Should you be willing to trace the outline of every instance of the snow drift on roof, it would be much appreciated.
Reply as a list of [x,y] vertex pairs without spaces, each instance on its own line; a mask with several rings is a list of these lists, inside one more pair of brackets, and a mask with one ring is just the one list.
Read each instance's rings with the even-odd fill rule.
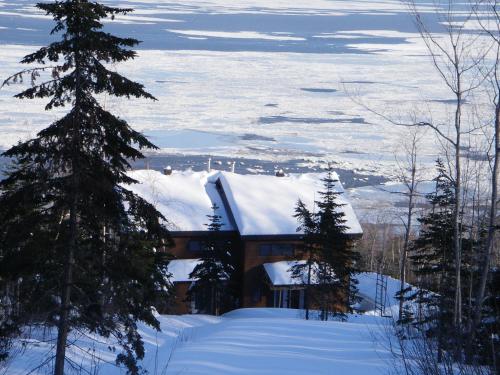
[[193,272],[193,271],[196,266],[201,263],[201,259],[179,259],[173,260],[168,264],[168,272],[172,275],[169,279],[171,283],[180,282],[186,282],[195,281],[188,276]]
[[[141,170],[128,173],[131,177],[140,182],[127,187],[154,205],[170,221],[168,226],[171,231],[207,231],[208,215],[212,214],[211,208],[214,203],[220,208],[217,212],[224,224],[222,230],[238,230],[242,236],[259,235],[290,235],[297,234],[297,220],[294,216],[294,211],[299,198],[311,209],[314,210],[314,201],[318,199],[318,192],[323,190],[321,174],[307,174],[278,177],[266,175],[242,175],[226,172],[212,172],[174,171],[172,175],[167,176],[159,172],[151,170]],[[340,203],[345,204],[342,208],[345,215],[348,234],[361,234],[362,230],[351,205],[341,194],[338,199]],[[216,187],[216,180],[219,180],[226,196],[228,207],[225,206]],[[337,181],[336,186],[338,192],[344,192],[341,183]],[[335,172],[333,178],[339,179]]]
[[153,170],[140,170],[129,172],[129,176],[140,182],[126,187],[151,203],[162,213],[169,223],[167,226],[170,231],[205,231],[209,220],[207,216],[213,213],[211,208],[214,202],[219,208],[217,212],[224,224],[221,230],[234,230],[230,223],[229,218],[219,195],[216,190],[214,178],[218,172],[211,172],[175,171],[169,176]]
[[[257,235],[284,235],[297,234],[297,220],[294,216],[297,202],[300,198],[312,211],[314,207],[314,201],[318,199],[318,191],[322,191],[323,187],[321,179],[322,175],[316,174],[310,174],[292,175],[284,177],[278,177],[266,175],[242,175],[226,172],[220,172],[219,178],[225,193],[232,213],[240,234],[244,236]],[[348,234],[361,234],[362,230],[351,204],[340,194],[338,201],[346,205],[342,207],[345,215]],[[336,187],[338,192],[343,192],[343,188],[340,182],[336,182]],[[339,177],[334,173],[334,180]]]
[[[270,263],[266,263],[263,265],[266,272],[273,286],[298,285],[302,285],[307,284],[307,275],[305,275],[301,278],[296,278],[292,277],[291,268],[295,265],[302,264],[306,264],[305,259],[300,261],[282,261]],[[316,280],[311,280],[311,284],[316,284]]]

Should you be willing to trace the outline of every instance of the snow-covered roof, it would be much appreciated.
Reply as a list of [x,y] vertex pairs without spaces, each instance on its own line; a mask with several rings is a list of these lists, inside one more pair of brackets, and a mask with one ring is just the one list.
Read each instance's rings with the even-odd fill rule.
[[[292,273],[291,270],[293,266],[301,264],[306,264],[305,259],[300,261],[282,261],[270,263],[266,263],[263,265],[266,272],[273,286],[296,285],[302,285],[307,284],[307,276],[305,273],[302,278],[297,277],[297,278],[292,277]],[[311,280],[311,284],[315,284],[317,282],[315,280]]]
[[193,271],[196,266],[201,263],[201,259],[177,259],[169,262],[168,267],[168,272],[172,275],[169,279],[172,283],[177,282],[186,282],[195,281],[188,276],[193,272]]
[[[323,191],[322,174],[295,174],[284,177],[278,177],[266,175],[243,175],[234,173],[213,171],[214,172],[175,171],[170,175],[165,175],[157,171],[149,170],[130,171],[129,176],[140,182],[127,187],[154,205],[168,219],[170,231],[207,231],[208,215],[212,214],[212,205],[216,204],[219,208],[217,212],[224,224],[222,230],[229,231],[237,229],[242,236],[277,235],[297,235],[298,220],[294,217],[297,202],[300,198],[310,209],[314,211],[314,201],[318,199],[318,191]],[[351,204],[340,194],[338,202],[345,205],[341,208],[345,214],[348,234],[361,234],[362,230]],[[215,184],[219,181],[227,201],[226,206]],[[337,181],[336,190],[343,193],[343,186]],[[335,173],[334,178],[339,179]]]
[[[261,235],[286,235],[297,234],[297,220],[294,216],[297,203],[300,198],[312,212],[314,209],[314,201],[319,199],[318,192],[324,190],[320,174],[293,174],[289,176],[279,177],[264,175],[243,175],[225,172],[221,172],[219,178],[240,234],[244,236]],[[341,208],[345,214],[348,234],[362,234],[362,229],[351,205],[341,194],[338,201],[345,205]],[[343,186],[337,181],[336,186],[337,191],[343,192]],[[334,180],[339,178],[334,172]]]
[[221,216],[221,220],[224,224],[221,229],[226,231],[235,230],[232,226],[220,196],[216,189],[215,182],[218,172],[211,172],[175,171],[169,176],[153,170],[138,170],[129,172],[129,176],[135,179],[140,183],[127,186],[127,188],[138,194],[151,203],[163,214],[168,221],[168,229],[172,231],[205,231],[209,220],[207,215],[213,215],[212,206],[214,202],[219,208],[216,213]]

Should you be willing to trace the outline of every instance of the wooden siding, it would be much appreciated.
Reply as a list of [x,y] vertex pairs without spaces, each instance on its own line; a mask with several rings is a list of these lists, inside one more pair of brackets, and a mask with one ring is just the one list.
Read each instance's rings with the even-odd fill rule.
[[299,247],[301,241],[266,240],[248,240],[243,242],[243,276],[242,307],[266,307],[271,305],[269,288],[267,286],[268,279],[262,264],[294,259],[295,257],[270,255],[264,256],[259,256],[259,249],[260,245],[269,244],[290,244],[295,247]]
[[[272,288],[270,282],[264,269],[263,264],[268,263],[293,260],[300,256],[304,260],[306,255],[301,253],[301,249],[302,241],[297,239],[293,240],[273,237],[262,237],[259,239],[240,239],[235,232],[227,232],[224,236],[228,236],[232,240],[234,245],[233,249],[239,258],[241,282],[240,307],[272,307],[274,304],[274,289],[278,288],[283,289],[300,289],[300,286],[281,286]],[[202,233],[194,233],[190,236],[184,235],[174,237],[175,246],[168,251],[178,259],[195,259],[199,257],[199,253],[187,250],[187,245],[190,240],[202,241],[206,239],[206,234]],[[179,282],[174,284],[175,301],[174,304],[174,314],[187,314],[191,313],[191,307],[190,302],[186,302],[187,292],[191,282]],[[289,244],[293,246],[295,250],[295,256],[272,255],[260,256],[260,246],[266,244]],[[315,298],[311,295],[311,308],[319,308],[314,302]]]
[[191,303],[188,301],[186,301],[187,293],[192,282],[179,282],[174,284],[174,291],[175,295],[174,304],[174,314],[180,315],[185,314],[191,314]]

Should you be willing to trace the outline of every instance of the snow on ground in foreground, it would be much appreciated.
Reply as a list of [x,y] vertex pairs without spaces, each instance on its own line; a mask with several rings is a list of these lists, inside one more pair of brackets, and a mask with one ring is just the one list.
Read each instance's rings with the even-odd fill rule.
[[[149,328],[141,326],[141,332],[146,343],[147,354],[142,364],[151,374],[201,374],[205,375],[218,374],[332,374],[359,375],[388,373],[391,367],[391,356],[383,347],[383,343],[374,343],[373,334],[379,332],[384,321],[375,316],[351,316],[348,322],[304,320],[300,311],[289,309],[267,309],[242,309],[231,312],[222,317],[214,317],[201,315],[159,316],[163,332],[157,333]],[[46,358],[50,345],[37,343],[23,355],[15,359],[6,373],[10,375],[25,374],[38,363]],[[110,363],[100,362],[99,374],[113,375],[126,373]],[[91,371],[91,364],[82,353],[72,350],[70,354],[71,359]],[[112,363],[114,355],[106,351],[106,344],[95,344],[96,353]],[[90,340],[82,336],[78,340],[78,345],[83,349],[91,348]],[[32,373],[40,375],[46,373],[46,368]]]
[[[310,320],[306,322],[303,309],[247,308],[232,311],[220,317],[201,315],[184,315],[180,316],[158,315],[162,332],[158,332],[140,323],[140,333],[145,342],[146,356],[140,365],[151,374],[201,374],[294,374],[298,375],[323,374],[355,375],[362,374],[387,374],[393,369],[394,363],[386,345],[388,326],[392,320],[376,316],[372,310],[364,315],[349,315],[347,322]],[[108,346],[114,343],[103,338],[72,332],[70,339],[77,344],[68,351],[69,360],[95,374],[116,375],[126,373],[114,365],[115,353],[110,353]],[[37,375],[50,373],[51,366],[50,357],[54,352],[53,341],[47,340],[42,341],[42,333],[35,331],[30,337],[28,350],[14,358],[6,369],[0,368],[0,375],[25,375],[47,359],[49,364],[31,373]],[[367,299],[374,298],[376,277],[374,273],[362,273],[358,275],[360,294]],[[399,280],[388,278],[387,309],[393,312],[397,311],[397,301],[393,296],[399,288]],[[92,372],[97,367],[99,372]]]

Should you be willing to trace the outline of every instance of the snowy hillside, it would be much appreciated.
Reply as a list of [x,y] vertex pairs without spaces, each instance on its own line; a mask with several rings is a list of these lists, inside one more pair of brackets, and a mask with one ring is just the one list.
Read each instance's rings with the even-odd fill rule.
[[[146,327],[141,327],[141,332],[146,342],[147,353],[142,365],[152,374],[172,375],[177,374],[192,375],[249,374],[325,375],[334,373],[349,375],[382,374],[389,372],[391,358],[382,343],[374,343],[372,334],[380,332],[381,318],[366,316],[352,316],[347,323],[337,322],[305,321],[297,310],[277,309],[240,309],[220,317],[213,317],[200,315],[160,316],[162,332],[158,333]],[[90,371],[97,369],[99,374],[116,375],[125,373],[112,364],[114,356],[106,349],[107,344],[93,342],[83,335],[74,336],[81,350],[73,349],[69,355],[72,361]],[[3,374],[24,375],[48,357],[52,345],[33,340],[28,350],[13,360]],[[50,365],[32,372],[37,375],[45,374]]]
[[[289,375],[330,374],[354,375],[377,374],[387,374],[392,367],[392,358],[385,345],[385,325],[390,324],[390,319],[378,317],[369,312],[365,315],[350,315],[347,322],[304,320],[304,311],[291,309],[256,308],[235,310],[220,317],[202,315],[158,316],[163,332],[158,332],[141,324],[140,331],[146,345],[146,355],[141,364],[151,374],[217,375],[222,374],[285,374]],[[96,374],[116,375],[125,373],[113,364],[115,354],[107,349],[114,342],[81,333],[72,333],[72,340],[76,345],[70,349],[69,359],[72,363]],[[43,336],[42,331],[34,330],[24,343],[29,345],[25,351],[17,354],[10,362],[8,367],[0,370],[1,375],[24,375],[45,362],[43,366],[31,373],[35,375],[44,375],[51,366],[51,357],[53,350],[50,334]],[[364,273],[359,275],[361,294],[369,301],[375,293],[375,274]],[[400,286],[397,280],[388,278],[388,308],[394,308],[397,302],[392,295]]]

